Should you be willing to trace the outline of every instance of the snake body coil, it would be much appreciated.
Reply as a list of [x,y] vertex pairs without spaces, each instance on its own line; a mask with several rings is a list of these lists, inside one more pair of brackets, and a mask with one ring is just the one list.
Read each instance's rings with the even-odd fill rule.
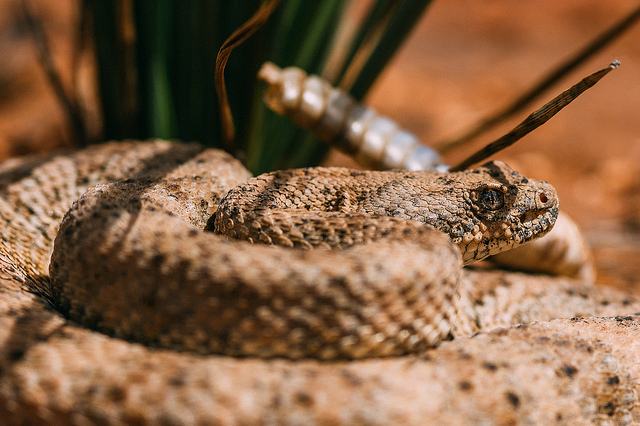
[[[595,423],[606,420],[621,423],[637,417],[638,337],[640,322],[635,316],[544,321],[550,318],[639,312],[640,304],[628,296],[560,279],[461,269],[463,251],[478,259],[501,247],[501,240],[524,241],[553,221],[556,195],[546,185],[527,180],[498,163],[461,175],[424,174],[430,196],[418,196],[421,178],[413,174],[379,175],[333,169],[280,172],[252,179],[238,163],[222,153],[191,145],[156,142],[108,144],[69,154],[11,160],[0,167],[0,417],[7,424],[328,424],[426,424],[515,421],[544,424],[563,419]],[[459,200],[439,210],[428,204],[443,198]],[[425,350],[448,333],[455,339]],[[370,359],[326,361],[308,358],[362,358]],[[283,244],[294,248],[263,246],[259,241]],[[208,355],[204,352],[235,354],[243,357]],[[352,180],[341,187],[333,178]],[[425,224],[442,226],[450,236]],[[309,245],[320,246],[309,251],[295,248]],[[416,351],[415,355],[391,356]]]
[[[549,231],[557,215],[557,197],[549,184],[526,179],[502,163],[490,163],[473,171],[454,173],[426,172],[366,172],[337,168],[315,168],[271,173],[254,178],[226,193],[229,181],[217,176],[217,163],[234,161],[215,151],[205,151],[161,179],[143,178],[95,187],[76,201],[62,222],[51,261],[52,293],[56,305],[72,319],[108,334],[160,347],[232,355],[274,357],[357,358],[415,353],[437,344],[450,332],[455,315],[454,301],[461,272],[461,261],[468,263],[521,244]],[[218,234],[255,243],[276,244],[286,248],[257,246],[246,242],[233,242]],[[338,249],[302,251],[287,248],[311,248],[315,246]],[[206,222],[215,233],[203,231]],[[441,232],[448,234],[455,247]]]

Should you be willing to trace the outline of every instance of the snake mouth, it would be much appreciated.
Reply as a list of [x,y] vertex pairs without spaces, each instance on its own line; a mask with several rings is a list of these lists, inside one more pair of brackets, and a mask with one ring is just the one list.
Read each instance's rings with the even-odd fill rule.
[[521,225],[526,226],[529,224],[533,224],[536,219],[540,219],[544,217],[546,211],[543,211],[531,210],[526,212],[519,216],[519,220]]
[[534,209],[526,212],[519,216],[517,221],[511,224],[520,231],[516,233],[518,236],[517,240],[519,240],[518,245],[520,245],[547,234],[553,227],[558,215],[558,211],[557,207],[552,209]]

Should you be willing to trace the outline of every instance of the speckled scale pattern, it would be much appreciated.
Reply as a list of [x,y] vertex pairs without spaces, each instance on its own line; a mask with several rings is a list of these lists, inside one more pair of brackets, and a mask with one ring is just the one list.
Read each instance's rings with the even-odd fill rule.
[[[162,176],[176,166],[203,151],[202,146],[195,144],[172,144],[165,141],[155,141],[143,144],[132,142],[112,143],[94,147],[69,155],[59,154],[36,156],[10,160],[0,167],[0,219],[12,225],[0,227],[0,251],[22,261],[11,267],[18,270],[17,276],[26,281],[32,281],[46,271],[54,240],[61,219],[73,202],[89,188],[100,183],[141,176]],[[31,285],[39,286],[38,281]]]
[[354,358],[395,355],[418,351],[434,345],[449,333],[454,311],[453,299],[461,271],[458,253],[444,235],[416,224],[392,219],[380,219],[363,224],[364,235],[385,235],[383,241],[338,252],[316,250],[309,252],[235,242],[201,229],[211,212],[203,208],[198,218],[183,214],[220,198],[203,178],[183,188],[184,181],[166,179],[156,183],[146,180],[128,181],[95,187],[80,198],[63,221],[51,261],[52,292],[55,304],[72,319],[111,335],[155,346],[206,353],[270,357]]
[[[467,262],[513,247],[549,231],[557,214],[557,197],[549,184],[528,180],[501,163],[490,163],[473,171],[446,174],[433,172],[365,172],[334,168],[301,169],[260,176],[240,186],[218,181],[216,159],[201,162],[207,151],[177,167],[164,180],[130,180],[91,189],[74,204],[62,222],[55,244],[50,269],[54,305],[72,320],[114,336],[163,348],[238,356],[342,358],[354,359],[415,353],[438,344],[450,331],[454,317],[454,299],[460,274],[460,255],[439,230],[449,233]],[[260,243],[309,248],[315,246],[347,250],[305,253],[279,248],[225,243],[225,238],[200,230],[212,215],[216,233]],[[518,229],[528,227],[530,234],[521,238]],[[230,185],[234,187],[225,197],[216,211],[216,206]],[[481,194],[489,189],[492,198],[483,201]]]
[[[316,212],[336,212],[325,217],[351,215],[389,217],[420,222],[432,226],[448,235],[460,250],[465,264],[517,246],[548,233],[558,215],[558,200],[554,189],[547,183],[527,179],[500,162],[492,162],[473,171],[455,173],[392,171],[360,171],[337,168],[320,168],[280,171],[256,177],[247,183],[231,190],[221,203],[214,225],[209,227],[217,232],[257,242],[277,242],[290,246],[312,246],[314,239],[306,229],[323,229],[323,226],[305,227],[307,221],[318,216]],[[481,196],[487,191],[493,191],[503,201],[498,209],[488,209]],[[280,223],[287,223],[288,233],[282,234],[280,226],[271,226],[277,214]],[[327,240],[317,239],[318,244],[327,244]],[[343,246],[337,238],[332,245]],[[282,217],[281,211],[286,211],[286,217]]]
[[[626,295],[566,279],[495,271],[463,270],[457,291],[457,314],[451,330],[452,341],[414,355],[338,361],[268,359],[207,355],[159,349],[115,338],[71,322],[50,306],[48,263],[59,218],[88,187],[123,178],[133,178],[130,182],[95,188],[86,198],[93,201],[99,190],[140,189],[137,195],[127,195],[128,199],[142,202],[132,212],[149,214],[149,224],[129,227],[137,233],[155,230],[168,245],[168,257],[150,259],[159,263],[155,278],[171,273],[173,265],[196,274],[171,248],[176,244],[167,237],[191,221],[185,240],[194,236],[212,211],[213,191],[204,196],[194,189],[211,176],[180,176],[172,173],[198,155],[210,156],[220,169],[213,174],[243,181],[250,177],[235,161],[213,150],[201,155],[202,147],[159,142],[108,144],[71,154],[14,160],[0,166],[0,374],[0,417],[6,425],[167,424],[466,424],[632,424],[639,421],[640,343],[640,317],[627,314],[640,311],[640,302]],[[411,228],[415,237],[429,240],[431,253],[446,259],[453,246],[427,229]],[[256,280],[268,272],[282,272],[271,264],[273,259],[240,258],[240,268],[248,270],[257,265]],[[215,238],[239,255],[278,249]],[[96,245],[113,243],[93,237],[97,244],[86,249],[85,259],[100,258]],[[112,222],[131,214],[132,209],[123,208],[115,219],[104,211],[97,216]],[[287,251],[302,260],[327,250]],[[623,316],[548,320],[559,317],[618,314]],[[136,259],[117,251],[128,266],[136,266]],[[190,207],[177,209],[176,194]],[[179,252],[194,257],[203,249],[196,243],[193,253]],[[410,245],[409,251],[424,250],[424,244]],[[375,247],[381,240],[358,248]],[[397,217],[388,221],[396,229]],[[177,230],[170,226],[180,220]]]

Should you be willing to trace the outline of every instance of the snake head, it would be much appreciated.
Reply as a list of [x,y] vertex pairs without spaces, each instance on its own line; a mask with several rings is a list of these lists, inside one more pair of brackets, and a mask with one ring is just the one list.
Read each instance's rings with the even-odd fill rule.
[[536,181],[523,176],[500,161],[488,162],[477,169],[463,172],[470,183],[464,197],[469,206],[469,219],[464,227],[464,232],[452,236],[462,253],[465,264],[516,247],[544,235],[551,230],[557,218],[559,202],[555,189],[545,181]]

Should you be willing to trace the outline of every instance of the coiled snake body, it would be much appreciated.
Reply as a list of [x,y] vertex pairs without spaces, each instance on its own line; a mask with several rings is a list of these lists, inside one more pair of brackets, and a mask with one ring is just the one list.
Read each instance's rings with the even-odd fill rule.
[[[557,342],[564,327],[584,336],[581,348],[591,348],[588,356],[566,359],[577,351],[558,352],[539,368],[552,368],[574,378],[578,390],[590,380],[588,363],[606,362],[617,371],[615,401],[627,404],[614,414],[623,419],[635,416],[634,399],[620,389],[634,388],[633,360],[612,356],[615,348],[633,343],[638,321],[633,317],[549,323],[462,339],[481,328],[588,313],[602,315],[640,310],[630,297],[562,280],[503,273],[463,272],[460,266],[546,233],[557,216],[557,198],[551,185],[526,179],[499,162],[458,174],[391,172],[360,172],[343,169],[312,169],[278,172],[253,179],[235,160],[215,150],[204,151],[199,146],[154,142],[109,144],[68,155],[20,160],[0,168],[2,235],[0,254],[3,275],[0,302],[2,374],[0,381],[0,415],[17,423],[278,423],[437,423],[474,418],[558,419],[557,414],[540,409],[547,400],[579,399],[565,408],[565,414],[593,419],[603,414],[592,406],[603,398],[579,397],[578,392],[551,392],[542,385],[529,389],[531,383],[542,380],[534,367],[522,370],[518,361],[526,364]],[[623,322],[626,328],[603,356],[602,334]],[[527,396],[508,378],[534,374],[522,384]],[[496,381],[483,392],[484,373]],[[429,351],[448,335],[459,338]],[[502,401],[503,408],[496,410],[491,398]],[[274,243],[288,247],[266,246],[250,242]]]

